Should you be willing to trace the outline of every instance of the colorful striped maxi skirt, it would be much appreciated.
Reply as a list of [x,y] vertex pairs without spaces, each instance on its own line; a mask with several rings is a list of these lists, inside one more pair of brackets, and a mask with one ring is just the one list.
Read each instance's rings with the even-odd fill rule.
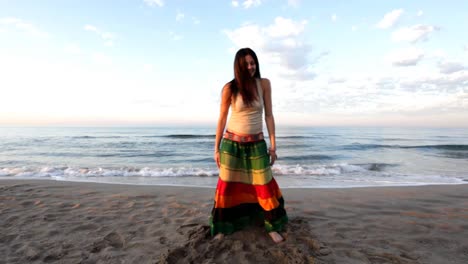
[[[257,224],[264,225],[267,232],[277,231],[281,231],[289,219],[284,208],[284,199],[277,183],[273,177],[270,165],[270,160],[266,143],[262,135],[261,140],[251,141],[252,137],[247,138],[243,137],[238,142],[239,137],[233,137],[229,131],[222,140],[220,150],[220,168],[218,181],[214,199],[214,205],[210,219],[211,236],[219,233],[230,234],[247,226]],[[250,135],[254,138],[259,135]],[[229,133],[231,137],[226,137]]]

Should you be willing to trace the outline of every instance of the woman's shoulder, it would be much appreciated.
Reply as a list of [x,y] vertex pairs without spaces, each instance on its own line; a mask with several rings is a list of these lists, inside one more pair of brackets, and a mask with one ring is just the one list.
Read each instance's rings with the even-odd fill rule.
[[232,92],[231,88],[232,82],[231,80],[230,82],[228,82],[223,86],[222,91],[223,93],[227,93],[231,94]]
[[269,79],[267,78],[260,78],[260,80],[262,88],[262,89],[266,90],[264,89],[271,89],[271,84]]
[[224,83],[223,89],[226,88],[230,88],[231,86],[231,81],[227,82],[225,85]]

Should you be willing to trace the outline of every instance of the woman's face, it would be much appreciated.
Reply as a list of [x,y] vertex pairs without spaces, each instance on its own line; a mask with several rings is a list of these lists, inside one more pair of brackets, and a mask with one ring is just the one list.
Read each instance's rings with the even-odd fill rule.
[[251,55],[247,55],[246,54],[245,59],[247,66],[247,68],[249,72],[251,77],[253,77],[256,71],[256,64],[252,56]]

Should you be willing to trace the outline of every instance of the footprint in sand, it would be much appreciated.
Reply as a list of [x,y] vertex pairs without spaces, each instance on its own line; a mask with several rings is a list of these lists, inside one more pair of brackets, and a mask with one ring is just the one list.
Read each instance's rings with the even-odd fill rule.
[[97,225],[89,223],[90,224],[82,224],[76,227],[71,230],[73,232],[83,231],[90,230],[95,230],[99,227]]
[[159,238],[159,242],[162,244],[166,244],[167,242],[167,238],[163,236]]
[[110,233],[104,237],[104,239],[107,243],[109,245],[115,248],[120,248],[124,247],[125,241],[123,237],[119,234],[115,232],[112,232]]
[[124,239],[121,235],[116,232],[112,232],[108,234],[102,239],[94,242],[89,246],[88,245],[88,250],[92,253],[98,253],[105,248],[111,246],[109,247],[119,248],[123,248],[125,244],[125,240]]
[[20,205],[25,206],[29,206],[34,204],[34,202],[29,200],[23,202],[21,202]]

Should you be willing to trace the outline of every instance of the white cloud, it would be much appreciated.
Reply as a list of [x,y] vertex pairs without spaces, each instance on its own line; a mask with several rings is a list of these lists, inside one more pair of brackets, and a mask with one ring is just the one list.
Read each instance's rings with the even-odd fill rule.
[[170,31],[172,32],[169,32],[169,34],[174,41],[182,40],[183,38],[183,36],[174,32]]
[[242,4],[243,7],[247,9],[252,7],[256,7],[260,5],[261,5],[262,1],[263,0],[245,0]]
[[82,28],[87,31],[93,32],[100,36],[101,38],[104,42],[104,46],[110,47],[114,46],[114,43],[115,35],[109,32],[103,32],[100,30],[95,26],[88,24],[87,24]]
[[177,11],[176,17],[176,21],[179,22],[183,20],[185,16],[183,12],[182,14],[180,11]]
[[441,49],[435,49],[437,50],[433,50],[429,55],[431,57],[438,59],[443,59],[447,57],[447,52],[446,54],[445,50]]
[[404,10],[402,9],[396,9],[384,15],[384,17],[377,23],[376,27],[383,29],[389,28],[395,25],[402,14],[403,14]]
[[277,17],[273,24],[262,27],[256,24],[245,24],[238,28],[233,30],[225,30],[224,32],[233,43],[235,47],[231,50],[234,52],[239,48],[250,47],[255,50],[263,62],[267,62],[272,67],[277,69],[277,74],[284,79],[299,81],[312,80],[316,75],[313,69],[314,65],[324,56],[329,53],[323,52],[317,55],[313,55],[313,51],[311,45],[303,41],[305,27],[307,24],[307,20],[297,21],[280,17]]
[[288,0],[288,4],[289,6],[298,7],[300,3],[300,0]]
[[0,18],[0,24],[6,25],[10,24],[14,24],[12,25],[22,22],[21,19],[20,19],[13,17],[2,17],[4,18]]
[[[245,0],[241,3],[238,1],[234,0],[230,2],[233,7],[238,7],[241,5],[246,9],[253,7],[257,7],[261,5],[262,4],[262,0]],[[290,0],[288,1],[288,5],[291,5],[292,2],[296,2],[299,0],[294,1]]]
[[468,92],[465,87],[468,83],[468,70],[449,75],[427,72],[419,74],[410,73],[407,77],[402,76],[380,77],[358,76],[352,75],[346,78],[329,78],[328,83],[320,84],[314,81],[311,85],[315,87],[307,96],[303,96],[300,101],[307,101],[310,106],[302,111],[311,112],[316,105],[321,107],[314,112],[319,110],[324,115],[332,114],[349,115],[354,113],[366,115],[371,113],[385,119],[384,115],[393,114],[407,114],[416,115],[439,114],[450,112],[458,114],[468,110],[467,98]]
[[143,0],[145,4],[146,4],[151,7],[159,6],[160,7],[164,6],[164,1],[162,0]]
[[334,14],[331,16],[331,20],[334,22],[336,22],[338,18],[336,14]]
[[467,92],[466,88],[468,84],[468,71],[464,70],[454,72],[451,74],[444,74],[430,73],[403,78],[399,82],[402,89],[413,91],[423,90],[424,91],[430,91],[439,93],[444,92],[449,93],[453,93],[464,89],[466,93]]
[[301,21],[297,22],[296,22],[290,19],[282,18],[284,17],[277,17],[274,24],[270,26],[266,29],[269,36],[276,38],[288,37],[292,36],[296,36],[300,34],[304,31],[305,26],[307,23],[306,19]]
[[108,65],[112,64],[112,58],[102,53],[94,53],[92,56],[93,61],[98,64],[101,64]]
[[[428,70],[414,67],[403,69],[395,69],[395,72],[380,76],[374,72],[362,72],[358,69],[350,69],[348,75],[335,75],[327,76],[322,73],[314,79],[306,83],[302,82],[296,82],[292,85],[284,86],[286,91],[278,91],[278,78],[275,79],[276,94],[280,94],[280,99],[273,100],[280,117],[285,120],[290,120],[280,115],[286,113],[289,117],[301,113],[304,119],[312,118],[314,120],[319,117],[324,119],[319,123],[336,118],[335,122],[342,124],[356,124],[409,125],[424,125],[430,119],[432,125],[455,125],[466,118],[468,111],[468,71],[464,70],[447,75],[434,70]],[[294,98],[287,93],[296,94]]]
[[359,28],[355,25],[354,24],[351,28],[352,31],[357,31],[358,29]]
[[201,23],[201,22],[198,18],[194,17],[192,17],[192,20],[195,25],[197,25]]
[[229,38],[233,43],[236,48],[247,47],[257,48],[261,48],[268,44],[265,42],[267,41],[264,30],[256,24],[245,24],[241,26],[241,27],[231,31],[226,29],[224,32]]
[[84,26],[84,30],[88,31],[97,32],[98,32],[98,30],[95,26],[87,24],[87,25]]
[[46,32],[42,31],[32,24],[24,21],[21,19],[13,17],[3,17],[5,18],[0,18],[0,26],[2,26],[16,30],[33,36],[44,37],[48,35]]
[[423,15],[423,11],[421,10],[420,9],[417,13],[418,18],[419,17]]
[[114,35],[113,34],[108,32],[105,32],[101,34],[101,37],[105,40],[109,40],[114,38]]
[[417,65],[418,62],[422,60],[424,56],[424,52],[420,49],[412,48],[407,48],[409,49],[404,49],[395,51],[386,56],[386,60],[392,64],[394,66],[412,66]]
[[328,80],[328,82],[329,84],[342,83],[346,82],[346,78],[342,77],[330,77]]
[[80,47],[76,44],[67,44],[69,45],[65,46],[64,51],[71,54],[82,54],[82,51]]
[[396,42],[408,41],[409,42],[413,43],[415,42],[427,40],[430,34],[435,31],[440,29],[439,28],[435,26],[418,24],[410,27],[407,27],[401,28],[397,30],[392,33],[392,40]]
[[112,41],[105,41],[104,44],[104,46],[111,47],[113,47],[114,46],[114,42]]
[[458,62],[442,61],[444,62],[439,62],[438,67],[439,65],[440,72],[445,74],[449,74],[461,71],[467,68],[460,63]]

